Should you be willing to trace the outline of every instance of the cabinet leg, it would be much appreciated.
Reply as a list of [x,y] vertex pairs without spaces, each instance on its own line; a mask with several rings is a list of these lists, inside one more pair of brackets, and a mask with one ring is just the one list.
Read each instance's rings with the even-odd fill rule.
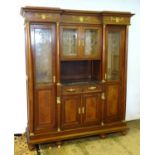
[[31,151],[35,149],[35,145],[29,144],[28,145],[29,150],[31,150]]
[[121,135],[124,136],[126,135],[128,131],[126,130],[122,131],[121,130]]
[[57,147],[60,148],[61,148],[62,143],[63,142],[59,141],[57,142],[56,143]]
[[101,134],[100,137],[101,138],[103,139],[106,138],[106,134]]

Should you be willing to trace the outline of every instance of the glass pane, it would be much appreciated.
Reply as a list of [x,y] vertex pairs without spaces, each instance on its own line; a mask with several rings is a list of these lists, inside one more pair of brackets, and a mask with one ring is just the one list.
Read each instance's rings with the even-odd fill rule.
[[85,44],[84,51],[85,55],[91,55],[96,54],[97,51],[98,53],[97,49],[98,43],[97,45],[98,39],[98,31],[93,29],[88,29],[86,30],[85,31],[85,37],[84,46]]
[[76,56],[77,54],[77,30],[73,29],[63,29],[63,55],[70,56]]
[[34,29],[34,41],[35,59],[35,69],[36,83],[47,83],[52,82],[52,56],[51,39],[51,29],[43,29],[38,28]]
[[109,32],[108,35],[108,50],[107,57],[108,55],[107,68],[107,79],[110,80],[118,80],[119,78],[119,59],[120,43],[120,32]]

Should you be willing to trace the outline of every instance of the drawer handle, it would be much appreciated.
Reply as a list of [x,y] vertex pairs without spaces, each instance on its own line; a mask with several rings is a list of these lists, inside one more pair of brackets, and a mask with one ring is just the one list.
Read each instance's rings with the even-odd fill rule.
[[87,88],[89,89],[87,90],[94,90],[98,87],[92,86]]
[[69,88],[71,89],[68,89],[65,91],[70,92],[75,92],[77,90],[73,88]]
[[83,106],[82,108],[82,112],[84,115],[85,111],[85,108]]
[[78,108],[78,113],[81,114],[81,110],[82,109]]

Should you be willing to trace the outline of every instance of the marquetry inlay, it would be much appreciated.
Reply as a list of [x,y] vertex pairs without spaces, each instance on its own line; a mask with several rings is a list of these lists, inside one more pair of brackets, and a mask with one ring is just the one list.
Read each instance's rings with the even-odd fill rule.
[[100,24],[101,22],[99,18],[100,17],[86,16],[77,16],[71,15],[73,16],[69,15],[63,15],[62,18],[62,22],[67,23],[89,23],[94,24],[92,23],[96,24]]
[[26,19],[30,21],[59,21],[60,19],[60,15],[58,14],[44,13],[26,13],[25,16]]
[[106,24],[118,24],[129,25],[130,23],[130,18],[129,17],[125,17],[111,16],[106,16],[104,17],[103,18],[103,23]]

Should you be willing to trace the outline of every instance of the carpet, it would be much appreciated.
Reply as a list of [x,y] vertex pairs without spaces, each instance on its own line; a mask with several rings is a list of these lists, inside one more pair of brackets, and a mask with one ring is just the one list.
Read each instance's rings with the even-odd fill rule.
[[14,155],[140,155],[140,122],[141,121],[137,120],[136,121],[132,121],[128,122],[129,130],[127,134],[128,135],[123,136],[118,133],[108,135],[105,139],[102,139],[98,136],[94,136],[90,137],[64,141],[61,147],[62,148],[59,148],[53,143],[39,145],[39,149],[32,151],[29,150],[26,142],[26,138],[24,134],[21,136],[15,136],[14,141]]

